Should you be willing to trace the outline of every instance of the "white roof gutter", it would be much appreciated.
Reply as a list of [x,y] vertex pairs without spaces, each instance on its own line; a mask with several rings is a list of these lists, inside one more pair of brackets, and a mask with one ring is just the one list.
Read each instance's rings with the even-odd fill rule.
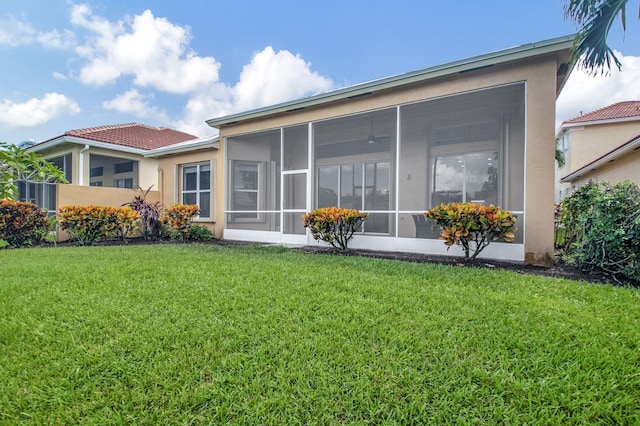
[[209,148],[216,149],[220,148],[219,136],[213,136],[211,137],[207,137],[190,140],[167,146],[148,151],[143,155],[146,157],[158,157],[160,156],[186,152]]

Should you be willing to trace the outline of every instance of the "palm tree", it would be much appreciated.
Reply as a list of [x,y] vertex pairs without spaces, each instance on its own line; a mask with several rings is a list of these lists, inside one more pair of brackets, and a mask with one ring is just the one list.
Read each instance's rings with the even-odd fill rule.
[[623,31],[626,27],[626,16],[625,7],[628,0],[565,0],[565,17],[574,21],[580,28],[575,39],[570,60],[572,64],[577,64],[590,71],[591,74],[609,74],[612,63],[620,70],[622,65],[611,48],[607,44],[607,37],[614,20],[620,15]]
[[559,144],[559,140],[556,140],[555,153],[555,159],[559,168],[563,168],[564,167],[566,163],[566,159],[565,152],[560,148]]

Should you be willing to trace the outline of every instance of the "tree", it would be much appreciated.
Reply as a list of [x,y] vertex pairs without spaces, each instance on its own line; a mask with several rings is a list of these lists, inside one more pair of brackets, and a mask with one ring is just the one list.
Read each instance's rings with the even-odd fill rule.
[[8,143],[0,142],[0,199],[6,198],[11,199],[15,199],[17,192],[16,181],[37,182],[56,182],[67,183],[63,171],[51,163],[45,160],[42,156],[38,154]]
[[610,73],[612,62],[620,70],[622,64],[607,43],[607,36],[615,19],[620,16],[623,29],[626,29],[626,5],[628,0],[565,0],[565,17],[575,22],[580,28],[574,41],[570,59],[571,63],[580,65],[594,75],[599,73],[606,74]]
[[555,151],[555,159],[559,168],[563,168],[564,167],[566,163],[566,159],[565,152],[560,148],[559,144],[559,140],[556,140]]

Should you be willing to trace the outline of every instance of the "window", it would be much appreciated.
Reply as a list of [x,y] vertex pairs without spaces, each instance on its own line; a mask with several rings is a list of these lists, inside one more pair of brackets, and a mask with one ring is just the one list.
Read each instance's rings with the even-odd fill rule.
[[115,179],[114,182],[114,187],[117,188],[125,188],[132,189],[133,187],[133,178],[125,178],[123,179]]
[[472,202],[487,205],[498,203],[498,151],[486,151],[444,156],[436,156],[432,158],[432,200],[431,205],[436,206],[442,203],[459,202]]
[[210,164],[197,164],[197,165],[182,166],[182,178],[181,199],[183,204],[198,205],[200,209],[199,218],[211,218],[211,168]]
[[47,161],[51,163],[56,166],[64,172],[65,179],[70,183],[72,183],[72,154],[66,154],[64,155],[47,159]]
[[570,145],[570,132],[567,131],[563,136],[562,136],[560,145],[563,152],[565,152],[569,151]]
[[101,166],[99,167],[92,167],[90,170],[90,177],[98,177],[103,176],[103,167]]
[[92,181],[91,183],[90,181],[90,186],[101,187],[103,186],[103,182],[101,181]]
[[114,173],[117,174],[131,172],[133,172],[133,167],[134,169],[133,163],[135,162],[131,161],[127,161],[127,162],[118,163],[114,164]]
[[242,161],[235,161],[233,171],[233,191],[232,200],[233,210],[240,212],[235,215],[235,219],[258,219],[259,201],[259,181],[260,163],[256,162]]
[[[324,166],[318,167],[318,185],[317,204],[318,208],[335,206],[345,208],[355,209],[369,211],[389,211],[391,202],[390,195],[391,189],[390,162],[383,162],[361,163]],[[366,232],[388,234],[389,230],[389,223],[388,214],[378,214],[370,214],[365,224]]]

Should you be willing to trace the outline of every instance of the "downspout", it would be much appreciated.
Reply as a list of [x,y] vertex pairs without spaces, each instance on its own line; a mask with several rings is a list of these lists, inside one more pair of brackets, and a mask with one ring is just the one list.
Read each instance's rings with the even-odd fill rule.
[[158,175],[158,181],[159,199],[160,203],[164,203],[163,191],[164,185],[164,172],[162,168],[158,167],[157,169]]
[[84,174],[85,176],[84,167],[84,152],[88,151],[91,147],[87,144],[86,143],[84,147],[79,153],[79,171],[78,184],[79,186],[83,186],[84,182]]

